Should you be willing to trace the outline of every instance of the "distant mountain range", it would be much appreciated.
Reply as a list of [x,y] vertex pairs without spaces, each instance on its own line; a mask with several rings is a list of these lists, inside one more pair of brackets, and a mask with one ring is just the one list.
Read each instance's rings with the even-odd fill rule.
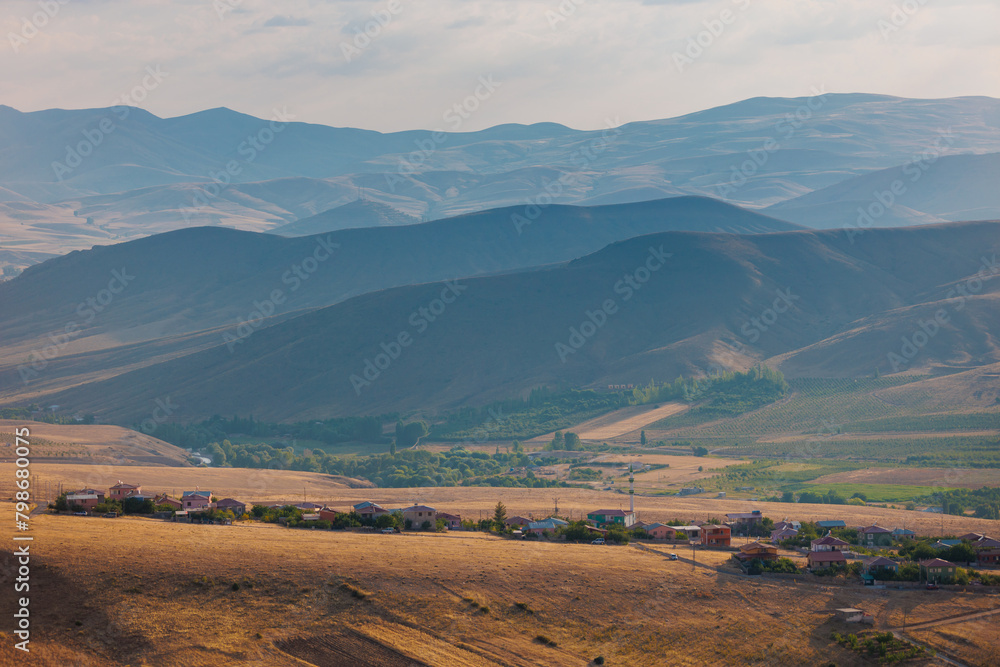
[[[454,133],[419,130],[389,134],[295,122],[280,111],[264,120],[222,108],[166,119],[132,108],[22,112],[0,105],[0,266],[22,268],[46,256],[192,226],[228,226],[244,230],[304,234],[381,224],[404,216],[432,220],[487,209],[536,203],[617,204],[685,195],[709,196],[757,209],[769,206],[768,214],[809,226],[838,227],[846,224],[881,182],[931,154],[956,156],[938,160],[904,199],[875,222],[875,226],[991,217],[1000,206],[994,188],[981,187],[996,160],[982,154],[1000,152],[1000,101],[981,97],[923,100],[856,94],[826,94],[808,98],[757,98],[672,119],[631,123],[595,131],[578,131],[556,124],[504,125],[477,132]],[[360,198],[389,207],[372,216],[372,206],[342,208]]]
[[[182,420],[239,412],[274,420],[456,407],[516,395],[540,385],[600,386],[703,373],[712,368],[745,368],[764,359],[791,376],[848,377],[916,371],[938,373],[962,371],[1000,362],[995,332],[1000,330],[1000,235],[995,222],[869,230],[853,240],[840,231],[795,231],[747,235],[666,231],[619,241],[585,257],[547,267],[408,285],[363,294],[310,312],[284,313],[269,322],[189,334],[198,344],[184,349],[182,335],[91,351],[84,345],[57,358],[26,386],[19,384],[16,353],[45,343],[39,338],[9,347],[0,373],[8,404],[41,388],[46,401],[124,424],[145,419],[157,400],[169,397]],[[240,239],[257,253],[249,261],[253,267],[278,244],[315,244],[315,237],[286,240],[223,230],[192,230],[117,246],[138,253],[153,245],[164,259],[145,284],[135,277],[134,292],[109,305],[88,345],[123,336],[115,327],[145,317],[150,329],[161,330],[172,318],[212,325],[211,311],[232,300],[248,311],[270,291],[217,265],[171,286],[156,287],[183,248],[206,248],[173,269],[181,277]],[[45,295],[71,276],[91,271],[106,282],[104,270],[125,260],[102,257],[109,249],[76,254],[31,270],[0,292],[2,306],[16,305],[14,335],[43,320]],[[182,238],[196,232],[207,236],[193,246]],[[409,229],[388,227],[365,231],[388,233]],[[379,273],[394,264],[388,261],[372,269]]]

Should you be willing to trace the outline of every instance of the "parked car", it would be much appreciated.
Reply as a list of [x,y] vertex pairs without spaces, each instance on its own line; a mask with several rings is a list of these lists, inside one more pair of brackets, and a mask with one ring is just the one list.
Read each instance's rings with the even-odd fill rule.
[[938,590],[939,588],[938,584],[933,582],[929,582],[926,586],[927,591],[928,590]]
[[381,534],[391,534],[395,533],[395,529],[393,528],[385,528],[381,529]]
[[678,560],[678,558],[677,554],[672,553],[668,555],[669,559],[670,560],[674,561]]
[[597,538],[592,541],[592,544],[597,545],[602,545],[606,544],[606,542],[604,538]]
[[74,512],[73,515],[78,516],[87,516],[87,512],[83,511],[78,511],[80,512]]
[[115,512],[110,512],[103,514],[103,518],[117,518],[118,514]]

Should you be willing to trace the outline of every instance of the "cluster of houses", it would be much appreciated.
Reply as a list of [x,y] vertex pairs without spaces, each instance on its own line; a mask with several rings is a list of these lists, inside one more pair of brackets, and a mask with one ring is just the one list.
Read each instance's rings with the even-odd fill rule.
[[231,498],[216,500],[211,491],[196,490],[192,491],[184,491],[181,498],[177,499],[164,494],[155,495],[144,493],[141,486],[120,481],[109,488],[106,495],[103,490],[89,488],[66,492],[66,500],[68,505],[88,514],[93,514],[96,507],[108,501],[123,502],[127,500],[145,501],[150,500],[155,507],[169,506],[179,515],[183,516],[192,511],[200,511],[208,509],[217,509],[221,511],[232,511],[236,517],[246,513],[246,504]]

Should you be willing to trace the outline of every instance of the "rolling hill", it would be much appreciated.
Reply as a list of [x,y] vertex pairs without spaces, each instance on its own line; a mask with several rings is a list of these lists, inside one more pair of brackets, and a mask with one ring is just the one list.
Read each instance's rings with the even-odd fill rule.
[[323,212],[270,230],[273,233],[285,236],[305,236],[352,228],[417,224],[419,219],[380,202],[359,199],[353,202],[336,207]]
[[[270,318],[264,323],[254,319],[254,328],[269,325],[303,310],[331,305],[353,296],[396,286],[520,270],[572,260],[614,242],[646,233],[680,229],[739,233],[780,232],[797,226],[705,198],[687,197],[633,204],[595,207],[552,206],[526,212],[524,207],[501,209],[416,225],[343,230],[319,236],[291,238],[219,228],[186,229],[115,245],[80,251],[31,267],[17,279],[0,284],[0,306],[5,316],[0,325],[0,396],[8,397],[26,390],[41,391],[102,378],[116,372],[220,343],[261,307]],[[51,334],[59,341],[58,352],[44,362],[44,372],[30,373],[27,383],[17,369],[53,344]],[[75,327],[68,338],[63,333],[68,325]],[[127,280],[124,289],[115,272]]]
[[[755,209],[794,199],[866,174],[900,165],[931,148],[941,128],[951,128],[955,137],[946,147],[948,155],[1000,152],[1000,101],[981,96],[927,101],[857,94],[822,94],[808,98],[756,98],[672,119],[619,124],[610,118],[604,130],[577,131],[557,124],[505,125],[467,134],[418,130],[390,134],[257,118],[226,109],[214,109],[176,118],[160,118],[139,109],[50,110],[27,113],[0,106],[0,238],[24,251],[49,253],[88,248],[97,240],[114,242],[191,226],[229,226],[252,231],[268,231],[355,201],[360,187],[366,198],[425,220],[551,199],[560,204],[613,204],[684,195],[712,196]],[[829,217],[808,207],[794,220],[829,225]],[[935,222],[933,212],[884,221]],[[33,260],[24,255],[0,260],[21,269]],[[71,155],[82,143],[90,154],[78,160]],[[114,131],[104,134],[97,129],[110,122]],[[11,208],[16,204],[35,204],[31,210]]]
[[859,210],[871,210],[864,224],[882,227],[933,223],[947,221],[989,220],[1000,219],[1000,194],[995,186],[1000,180],[1000,154],[938,156],[932,153],[906,164],[864,175],[767,207],[766,213],[813,228],[834,228],[858,224]]
[[[122,423],[143,419],[155,399],[170,396],[180,420],[248,411],[263,419],[307,419],[333,415],[447,408],[515,395],[542,384],[591,386],[669,378],[702,371],[713,364],[742,369],[764,358],[788,373],[848,377],[916,370],[944,374],[1000,361],[994,333],[1000,329],[1000,271],[982,265],[1000,249],[997,223],[964,223],[913,228],[872,230],[852,243],[843,232],[794,232],[744,236],[682,232],[653,234],[614,243],[593,255],[544,269],[441,283],[411,285],[363,295],[265,328],[233,345],[217,347],[51,395],[51,401]],[[941,311],[948,317],[924,340],[917,335]],[[905,368],[891,368],[891,353],[907,355]],[[920,342],[912,356],[900,347],[903,338]],[[957,285],[965,285],[967,296],[956,296]]]

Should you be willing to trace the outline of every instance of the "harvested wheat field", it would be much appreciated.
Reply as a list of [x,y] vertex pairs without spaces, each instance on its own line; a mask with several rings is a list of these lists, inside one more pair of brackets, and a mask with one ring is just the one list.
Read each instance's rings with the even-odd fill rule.
[[[0,645],[0,664],[197,666],[210,664],[284,666],[369,665],[399,666],[585,665],[602,655],[608,665],[864,665],[859,657],[831,641],[831,632],[857,629],[833,620],[833,609],[855,605],[889,622],[895,609],[905,604],[910,623],[990,610],[1000,605],[998,596],[945,591],[878,591],[854,585],[799,583],[734,574],[720,553],[700,552],[708,567],[697,567],[639,548],[507,540],[477,533],[383,535],[368,533],[287,529],[271,525],[201,526],[128,518],[108,519],[45,515],[33,517],[32,572],[32,638],[30,663],[15,655],[9,630]],[[949,644],[957,659],[997,655],[997,634],[983,635],[972,648]],[[10,553],[5,551],[0,587],[10,595],[12,574]]]
[[90,464],[186,466],[188,455],[185,450],[140,432],[118,426],[102,425],[63,425],[32,421],[10,420],[0,420],[0,461],[14,461],[15,429],[29,427],[33,446],[32,457],[33,464],[48,461],[76,462]]
[[[639,432],[643,427],[688,409],[689,405],[681,403],[669,403],[656,407],[647,405],[633,406],[622,408],[583,422],[567,430],[574,432],[583,440],[602,441],[613,440],[631,434],[636,436],[630,440],[639,441]],[[532,438],[524,442],[525,446],[531,448],[547,443],[552,439],[554,432]]]

